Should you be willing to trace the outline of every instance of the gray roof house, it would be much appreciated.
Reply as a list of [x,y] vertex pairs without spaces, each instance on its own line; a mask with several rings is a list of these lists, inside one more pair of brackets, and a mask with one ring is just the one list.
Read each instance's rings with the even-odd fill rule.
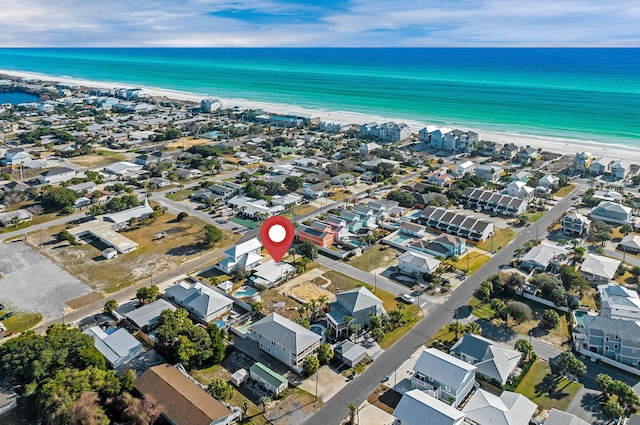
[[543,272],[548,270],[552,267],[554,263],[558,263],[564,259],[569,255],[569,251],[562,247],[543,244],[532,247],[522,258],[522,263],[530,268],[534,268]]
[[225,273],[229,274],[239,270],[250,270],[257,266],[262,259],[261,253],[262,245],[260,241],[256,238],[252,238],[252,239],[236,245],[228,249],[224,254],[224,259],[217,264],[216,267]]
[[458,406],[474,387],[476,366],[469,364],[462,360],[433,348],[427,348],[421,354],[414,367],[414,373],[411,379],[412,388],[420,389],[426,392],[430,395],[454,406]]
[[140,307],[136,309],[124,314],[125,317],[138,328],[145,332],[153,328],[157,323],[162,311],[167,310],[175,311],[177,308],[165,299],[158,299],[158,300]]
[[607,283],[612,280],[621,262],[621,261],[607,257],[591,254],[587,254],[580,268],[580,270],[585,278],[586,280],[594,282]]
[[632,253],[640,253],[640,235],[634,234],[629,234],[624,236],[618,246],[619,249],[625,252]]
[[598,219],[610,223],[623,225],[631,223],[632,217],[632,208],[624,206],[617,203],[606,201],[602,201],[597,207],[593,208],[590,214],[590,219]]
[[301,373],[303,360],[308,355],[314,353],[319,346],[321,340],[321,336],[311,331],[276,313],[272,313],[251,325],[249,329],[249,333],[254,340],[259,343],[261,349],[280,361],[296,372]]
[[498,382],[502,385],[506,384],[513,375],[523,355],[522,353],[507,346],[477,335],[470,334],[466,334],[450,349],[450,354],[467,362],[477,367],[476,374],[481,374]]
[[616,318],[628,320],[640,320],[640,298],[638,292],[616,284],[598,285],[598,292],[600,299],[601,308],[600,315],[604,317]]
[[334,350],[336,357],[349,367],[352,367],[358,364],[366,358],[367,358],[367,350],[362,346],[354,343],[348,340],[345,340],[335,345]]
[[562,218],[562,229],[564,234],[568,236],[576,236],[581,237],[585,236],[588,232],[590,227],[591,222],[588,218],[581,214],[577,213],[569,213]]
[[184,281],[182,281],[177,284],[170,287],[165,291],[165,298],[184,308],[195,317],[204,322],[208,323],[230,310],[233,303],[233,301],[212,288],[201,283],[197,282],[191,284]]
[[395,420],[393,425],[462,425],[465,417],[464,413],[445,403],[419,390],[415,389],[405,393],[398,404],[393,413]]
[[572,414],[553,408],[549,412],[547,417],[543,423],[543,425],[589,425],[589,423],[579,418]]
[[386,315],[381,300],[365,287],[359,287],[354,289],[342,292],[336,295],[336,301],[329,305],[329,310],[325,315],[328,326],[334,330],[336,336],[347,336],[347,324],[344,320],[345,315],[353,318],[352,324],[363,325],[371,320],[369,314],[382,315]]
[[105,357],[108,362],[114,369],[142,354],[142,344],[137,340],[123,328],[104,331],[99,326],[94,326],[84,331],[83,333],[92,337],[96,348]]
[[581,348],[609,358],[620,363],[635,367],[640,369],[640,321],[618,319],[600,316],[595,316],[587,315],[583,317],[584,337]]
[[466,415],[465,421],[473,424],[488,425],[528,425],[538,406],[523,395],[508,391],[504,391],[499,397],[484,390],[478,389],[467,402],[462,410]]

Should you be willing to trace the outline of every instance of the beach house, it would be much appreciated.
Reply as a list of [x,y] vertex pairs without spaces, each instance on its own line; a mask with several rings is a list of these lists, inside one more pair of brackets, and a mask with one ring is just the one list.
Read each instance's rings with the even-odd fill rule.
[[259,264],[262,258],[261,254],[262,244],[257,238],[252,238],[252,239],[236,245],[228,249],[224,254],[224,259],[214,266],[226,274],[231,274],[238,270],[249,271]]
[[607,283],[613,279],[617,271],[621,261],[606,257],[588,253],[580,267],[580,270],[585,279],[591,282]]
[[330,224],[318,220],[314,220],[310,226],[298,225],[296,232],[296,236],[301,242],[308,241],[320,247],[327,248],[334,244],[334,233]]
[[606,201],[602,201],[598,206],[592,209],[590,213],[590,219],[598,219],[608,223],[618,224],[619,225],[630,224],[632,220],[632,209],[614,202]]
[[232,309],[233,301],[210,287],[200,282],[189,283],[185,281],[180,282],[166,289],[164,297],[168,300],[185,309],[193,316],[204,323],[208,323]]
[[70,180],[76,176],[76,171],[70,168],[64,167],[55,167],[44,172],[39,175],[38,179],[40,183],[45,184],[56,184],[64,182]]
[[382,316],[386,316],[386,312],[384,308],[381,300],[365,287],[360,287],[353,289],[336,294],[336,301],[330,304],[328,311],[325,316],[328,327],[334,331],[336,337],[348,337],[347,323],[344,317],[350,317],[354,320],[350,324],[362,326],[370,321],[370,315]]
[[427,424],[442,425],[463,425],[465,416],[464,413],[418,389],[414,389],[404,393],[393,413],[394,420],[393,425],[423,425]]
[[589,152],[579,152],[575,155],[573,163],[573,167],[576,172],[583,173],[589,170],[593,159],[593,155]]
[[398,269],[405,274],[412,276],[421,276],[424,274],[430,274],[436,271],[441,262],[428,254],[411,250],[407,250],[398,257]]
[[562,226],[563,233],[567,236],[571,236],[584,237],[588,233],[590,226],[591,222],[588,218],[581,214],[573,212],[568,214],[563,217],[561,222]]

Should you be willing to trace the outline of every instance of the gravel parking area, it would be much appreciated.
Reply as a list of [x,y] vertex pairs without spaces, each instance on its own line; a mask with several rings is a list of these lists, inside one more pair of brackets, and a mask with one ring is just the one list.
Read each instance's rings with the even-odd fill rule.
[[19,242],[0,243],[0,303],[5,304],[6,307],[28,312],[40,312],[45,320],[62,316],[64,306],[66,301],[93,291],[89,287],[62,269],[46,257],[23,243]]

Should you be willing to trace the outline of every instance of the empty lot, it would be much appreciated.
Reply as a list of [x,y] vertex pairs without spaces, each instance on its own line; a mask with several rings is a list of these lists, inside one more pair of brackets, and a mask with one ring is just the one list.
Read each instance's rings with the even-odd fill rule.
[[61,268],[43,255],[21,242],[12,242],[8,243],[0,243],[0,303],[5,304],[7,309],[14,309],[22,311],[35,311],[40,312],[45,320],[62,316],[64,306],[66,301],[91,292],[90,288]]

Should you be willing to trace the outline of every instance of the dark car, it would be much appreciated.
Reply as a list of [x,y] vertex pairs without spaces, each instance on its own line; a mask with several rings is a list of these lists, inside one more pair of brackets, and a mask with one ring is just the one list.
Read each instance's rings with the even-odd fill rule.
[[3,320],[5,320],[13,316],[14,314],[14,312],[9,312],[5,314],[1,317],[0,316],[0,321]]

